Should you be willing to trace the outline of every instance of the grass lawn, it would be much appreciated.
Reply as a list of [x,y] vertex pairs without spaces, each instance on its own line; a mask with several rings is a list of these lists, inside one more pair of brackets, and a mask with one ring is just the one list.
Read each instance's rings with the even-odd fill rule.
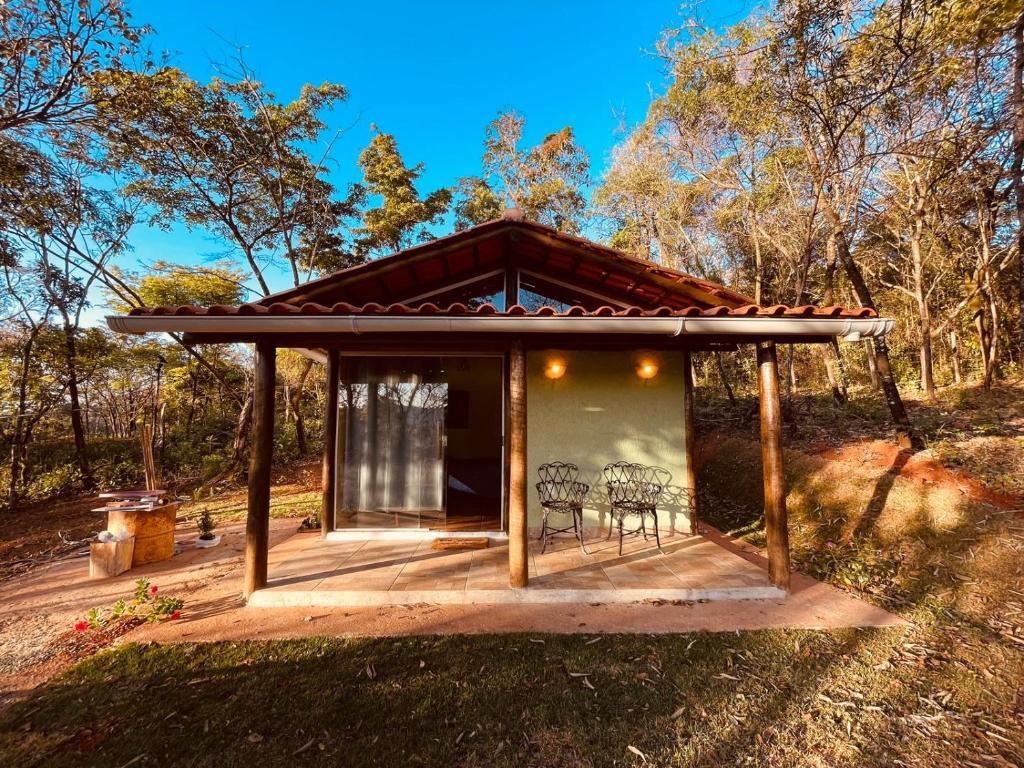
[[589,765],[894,765],[894,758],[920,765],[1009,764],[1023,755],[1013,743],[1021,733],[997,714],[1019,686],[1019,664],[997,668],[994,680],[959,662],[956,649],[927,646],[923,638],[891,630],[833,632],[780,631],[722,635],[638,636],[501,636],[360,640],[318,639],[298,641],[162,646],[132,645],[91,658],[57,680],[40,695],[3,715],[0,725],[0,751],[5,765],[187,765],[191,766],[404,765],[584,766]]

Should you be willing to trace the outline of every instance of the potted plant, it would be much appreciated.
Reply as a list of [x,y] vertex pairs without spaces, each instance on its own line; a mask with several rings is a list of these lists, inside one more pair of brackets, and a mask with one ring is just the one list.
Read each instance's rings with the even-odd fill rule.
[[207,548],[215,546],[220,542],[222,537],[213,533],[216,526],[208,508],[204,508],[197,518],[197,524],[200,534],[196,544],[197,548]]

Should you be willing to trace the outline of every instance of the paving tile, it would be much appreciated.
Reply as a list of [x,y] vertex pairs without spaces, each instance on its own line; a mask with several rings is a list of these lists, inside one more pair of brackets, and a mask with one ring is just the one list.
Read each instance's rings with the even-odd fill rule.
[[[415,591],[508,590],[508,546],[502,542],[481,550],[433,551],[430,540],[408,541],[380,540],[329,542],[311,536],[301,544],[272,554],[271,589],[283,591]],[[550,542],[547,551],[541,555],[539,541],[529,541],[530,588],[568,590],[614,590],[620,598],[623,592],[657,589],[725,589],[764,588],[768,583],[765,570],[706,539],[680,534],[663,537],[663,552],[659,552],[654,543],[635,536],[625,540],[623,554],[619,556],[617,538],[607,541],[597,536],[586,540],[590,554],[584,555],[573,537],[560,537]]]

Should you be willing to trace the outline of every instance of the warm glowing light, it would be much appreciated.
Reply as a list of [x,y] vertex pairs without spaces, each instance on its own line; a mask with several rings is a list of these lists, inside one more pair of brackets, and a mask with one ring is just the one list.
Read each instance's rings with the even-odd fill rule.
[[564,375],[566,368],[565,363],[560,360],[552,360],[546,365],[544,373],[547,378],[552,379],[559,379]]
[[659,370],[656,363],[649,361],[643,361],[636,367],[637,375],[642,379],[649,380],[655,377]]

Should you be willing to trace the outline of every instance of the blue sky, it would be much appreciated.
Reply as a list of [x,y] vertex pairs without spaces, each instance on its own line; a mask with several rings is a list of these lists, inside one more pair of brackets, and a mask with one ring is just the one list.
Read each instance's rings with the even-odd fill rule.
[[[459,177],[479,172],[484,126],[503,109],[514,108],[527,117],[526,143],[535,143],[547,133],[570,124],[590,156],[594,177],[600,177],[622,129],[643,119],[652,91],[661,90],[664,66],[652,53],[663,28],[680,26],[685,19],[676,1],[660,0],[569,2],[522,0],[518,3],[482,2],[330,2],[255,0],[243,3],[214,0],[153,0],[133,3],[135,20],[156,28],[149,45],[158,53],[166,52],[173,63],[204,83],[234,56],[234,46],[241,46],[250,69],[282,100],[292,100],[305,82],[337,81],[349,88],[350,101],[329,116],[330,130],[345,129],[333,150],[332,180],[340,187],[359,177],[355,158],[371,137],[370,124],[395,135],[406,162],[427,164],[420,192],[451,184]],[[124,266],[160,259],[189,264],[230,255],[223,243],[176,225],[170,232],[140,227],[131,237],[135,248]],[[713,0],[700,6],[705,22],[723,26],[739,20],[750,9],[747,0]],[[283,276],[278,276],[272,288],[287,287]]]

